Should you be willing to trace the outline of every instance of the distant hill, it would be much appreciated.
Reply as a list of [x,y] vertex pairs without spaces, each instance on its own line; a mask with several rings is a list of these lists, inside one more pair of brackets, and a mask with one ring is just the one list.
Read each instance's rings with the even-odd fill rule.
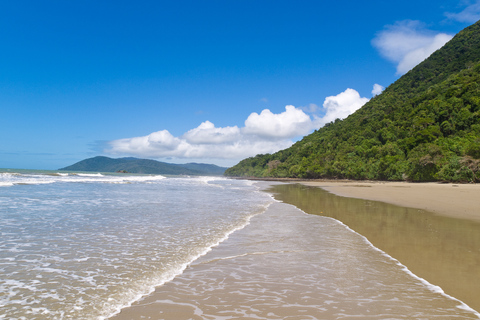
[[321,178],[334,178],[382,180],[435,181],[480,182],[480,21],[459,33],[443,47],[387,88],[346,119],[329,123],[287,149],[271,154],[259,155],[243,160],[238,164],[226,170],[225,175],[230,176]]
[[73,171],[113,172],[123,172],[145,174],[159,174],[182,175],[223,175],[226,168],[210,164],[200,164],[196,163],[180,164],[173,164],[161,162],[153,160],[132,158],[121,158],[117,159],[101,156],[86,159],[69,166],[60,169],[58,170]]

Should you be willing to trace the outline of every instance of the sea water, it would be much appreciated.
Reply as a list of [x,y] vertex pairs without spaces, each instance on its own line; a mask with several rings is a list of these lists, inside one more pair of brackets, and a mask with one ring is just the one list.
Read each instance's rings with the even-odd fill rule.
[[244,227],[251,217],[264,211],[273,198],[261,192],[250,182],[210,177],[165,177],[157,175],[118,175],[78,173],[35,172],[11,170],[0,174],[0,318],[11,319],[102,319],[115,313],[182,272],[188,264],[203,255],[233,232]]
[[122,309],[118,319],[352,319],[409,319],[476,319],[479,314],[457,299],[443,293],[442,289],[419,278],[399,262],[374,247],[368,240],[338,221],[330,218],[304,214],[301,210],[276,201],[255,183],[218,177],[168,177],[148,175],[99,174],[16,171],[0,173],[0,319],[103,319],[114,316]]

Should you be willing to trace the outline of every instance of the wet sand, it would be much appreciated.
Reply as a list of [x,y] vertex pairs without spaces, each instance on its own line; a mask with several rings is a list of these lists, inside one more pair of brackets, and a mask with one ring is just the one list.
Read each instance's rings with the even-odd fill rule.
[[[308,213],[331,217],[341,221],[357,232],[363,235],[375,246],[397,259],[415,274],[440,287],[447,293],[463,301],[476,310],[480,310],[480,224],[478,220],[480,207],[479,186],[473,185],[461,185],[457,187],[439,184],[367,183],[339,182],[305,182],[301,184],[279,185],[273,188],[277,199],[292,204]],[[383,202],[352,198],[354,196],[369,199],[379,199],[393,203],[401,203],[414,208],[402,207]],[[434,207],[430,212],[413,207]],[[348,197],[334,195],[325,190],[340,194]],[[434,203],[437,198],[442,205]]]
[[480,184],[415,183],[399,182],[369,182],[347,181],[334,182],[330,181],[303,181],[302,184],[310,186],[320,187],[337,195],[385,202],[401,206],[421,209],[439,214],[456,218],[467,219],[480,222]]
[[[471,220],[448,217],[413,208],[407,208],[381,202],[337,196],[320,188],[296,184],[281,184],[271,187],[275,197],[286,203],[274,203],[265,213],[253,218],[249,226],[231,235],[229,239],[195,262],[180,276],[160,287],[151,295],[136,303],[110,319],[352,319],[413,319],[478,319],[479,314],[459,308],[459,302],[440,293],[410,275],[394,260],[389,259],[366,243],[363,237],[350,231],[330,217],[337,219],[364,236],[376,247],[398,260],[416,275],[443,289],[446,294],[461,300],[474,309],[480,309],[480,224]],[[364,189],[375,187],[337,186],[336,193],[346,192],[349,188]],[[311,214],[306,216],[296,208]]]
[[116,320],[147,319],[181,320],[186,319],[334,319],[478,319],[478,314],[467,309],[458,301],[445,296],[404,271],[402,266],[373,247],[364,238],[333,219],[306,214],[294,207],[283,203],[273,203],[266,212],[253,218],[249,226],[232,234],[229,239],[195,262],[182,274],[170,282],[160,287],[151,295],[123,310],[118,316],[111,318]]

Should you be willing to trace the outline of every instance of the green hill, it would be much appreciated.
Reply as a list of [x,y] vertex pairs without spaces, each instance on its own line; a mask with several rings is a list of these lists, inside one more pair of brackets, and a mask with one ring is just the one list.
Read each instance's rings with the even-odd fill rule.
[[122,172],[146,174],[160,174],[183,175],[222,175],[226,168],[220,167],[215,165],[191,163],[187,164],[171,164],[152,160],[132,158],[126,158],[114,159],[101,156],[86,159],[64,168],[58,170],[73,171],[83,171],[106,172]]
[[480,176],[480,21],[459,33],[443,47],[387,88],[383,93],[375,97],[348,118],[330,123],[299,141],[289,148],[273,154],[259,155],[244,160],[224,173],[228,176],[276,177],[390,180],[479,182]]

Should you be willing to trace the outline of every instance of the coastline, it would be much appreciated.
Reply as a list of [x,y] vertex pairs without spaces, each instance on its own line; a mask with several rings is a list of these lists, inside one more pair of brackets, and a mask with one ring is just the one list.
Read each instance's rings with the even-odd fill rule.
[[480,184],[462,184],[440,183],[431,182],[427,183],[391,182],[357,181],[318,181],[320,180],[308,181],[303,180],[297,182],[304,185],[321,188],[334,194],[340,196],[375,201],[379,201],[404,207],[420,209],[444,216],[480,222]]
[[395,181],[349,180],[314,179],[280,178],[257,178],[253,177],[239,178],[230,177],[233,179],[241,179],[257,181],[278,182],[288,184],[299,184],[312,187],[317,187],[339,196],[367,200],[383,202],[403,207],[420,209],[444,216],[461,219],[466,219],[471,221],[480,222],[480,184],[447,183],[437,182],[425,182],[417,183],[413,182]]
[[[478,189],[476,185],[423,184],[345,181],[320,181],[276,180],[272,183],[263,183],[258,179],[262,190],[272,194],[279,202],[272,204],[266,212],[255,217],[249,227],[236,232],[226,241],[206,255],[192,263],[182,274],[109,319],[201,319],[203,315],[233,315],[238,312],[260,312],[257,316],[271,318],[273,309],[266,306],[273,306],[280,301],[282,306],[297,306],[307,289],[292,290],[291,284],[281,282],[298,276],[310,279],[306,288],[320,287],[309,282],[312,278],[322,282],[334,278],[333,288],[308,296],[322,300],[307,305],[318,305],[309,314],[325,309],[327,313],[318,316],[336,318],[335,310],[323,304],[341,283],[347,285],[345,292],[352,291],[352,283],[364,278],[371,266],[359,273],[359,262],[374,263],[375,258],[359,256],[359,249],[340,250],[341,254],[332,256],[340,243],[350,243],[345,239],[354,234],[365,237],[375,249],[385,253],[408,268],[406,273],[395,272],[384,279],[393,279],[411,272],[414,276],[407,279],[425,279],[429,285],[422,287],[431,293],[454,298],[445,300],[432,309],[440,310],[446,301],[461,301],[468,304],[450,309],[445,316],[458,315],[467,310],[479,310],[478,289],[480,285],[480,277],[478,249],[480,242],[480,224],[476,220],[478,210],[469,215],[460,214],[464,211],[446,208],[436,214],[429,204],[440,197],[454,206],[465,198],[477,202],[475,195]],[[398,311],[404,314],[404,304],[410,297],[411,289],[400,289],[397,284],[383,284],[370,297],[375,296],[384,289],[393,295],[385,300],[401,302]],[[331,217],[355,232],[343,234],[322,252],[315,252],[334,239],[328,233],[338,226]],[[278,311],[278,319],[308,311],[304,308]],[[319,276],[325,274],[325,260],[332,257],[335,273],[323,278]],[[379,274],[375,271],[368,283],[355,285],[363,292],[372,286],[370,281],[377,281]],[[338,267],[344,268],[353,262],[350,272],[338,274]],[[287,211],[299,209],[308,215],[294,213],[289,221]],[[365,313],[356,307],[349,312],[357,316]],[[419,205],[428,205],[430,212],[416,209]],[[276,302],[259,303],[272,296]],[[381,311],[382,307],[372,307],[374,314]],[[415,196],[419,202],[409,201],[410,194]],[[286,237],[282,232],[290,229],[291,236]],[[306,224],[292,227],[306,218]],[[242,297],[249,297],[248,302],[237,300]],[[286,266],[285,275],[278,267]],[[256,247],[272,243],[273,247]],[[285,262],[289,259],[293,261],[289,267]],[[286,287],[292,296],[285,295]],[[349,280],[345,280],[350,274],[355,276]],[[274,282],[270,277],[281,277]],[[343,301],[342,306],[348,306],[349,302]],[[259,223],[263,218],[271,221]],[[326,226],[315,225],[321,221]],[[474,312],[473,318],[478,318],[478,313]],[[321,215],[318,221],[313,215]],[[309,236],[298,236],[301,232]],[[304,252],[306,256],[295,256]],[[300,266],[301,260],[307,264]],[[399,203],[402,207],[390,204]],[[318,236],[327,236],[317,240]],[[258,292],[260,286],[264,291]]]
[[[288,319],[310,318],[321,319],[350,319],[354,317],[364,319],[383,318],[395,318],[450,319],[454,316],[465,319],[479,319],[478,312],[454,297],[442,293],[441,289],[412,275],[403,265],[366,241],[362,235],[348,228],[338,220],[307,214],[296,206],[274,201],[264,213],[254,216],[249,226],[234,233],[228,239],[206,255],[193,262],[184,272],[173,280],[157,288],[154,293],[124,309],[109,320],[156,319],[172,320],[185,319]],[[324,208],[333,210],[346,202],[351,202],[355,205],[362,200],[338,197],[318,188],[310,188],[320,191],[335,202],[326,201]],[[296,187],[300,185],[275,184],[274,188]],[[285,196],[296,196],[296,191],[286,191]]]
[[[480,229],[478,205],[471,205],[479,202],[478,195],[479,185],[448,185],[431,183],[427,184],[339,181],[298,181],[278,185],[270,189],[278,200],[293,205],[307,213],[334,218],[367,238],[373,245],[402,263],[414,274],[441,288],[444,292],[463,301],[476,310],[480,310],[479,290],[480,286],[480,270],[478,266],[480,262]],[[437,201],[446,205],[443,209],[433,202]],[[423,205],[427,210],[420,209]]]

